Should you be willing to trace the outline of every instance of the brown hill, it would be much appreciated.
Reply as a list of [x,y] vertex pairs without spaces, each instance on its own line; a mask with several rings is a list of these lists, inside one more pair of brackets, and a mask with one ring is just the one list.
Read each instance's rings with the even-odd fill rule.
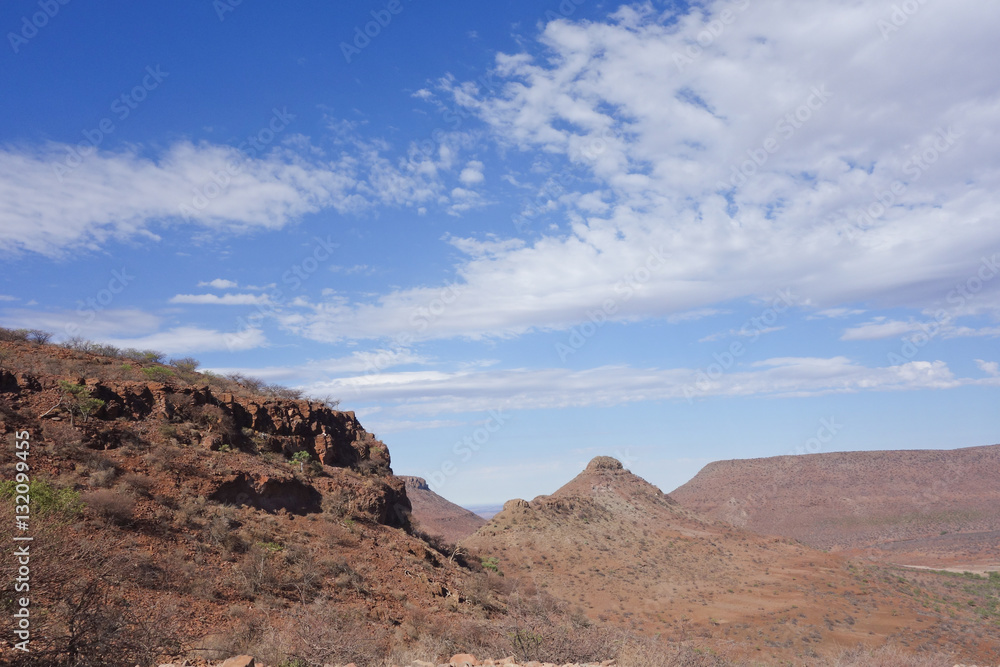
[[[885,569],[857,563],[785,539],[766,538],[728,524],[706,520],[625,469],[614,459],[598,456],[585,471],[550,496],[540,496],[532,501],[514,500],[465,543],[479,550],[497,570],[526,579],[579,606],[580,612],[591,619],[680,642],[696,639],[700,644],[728,657],[811,665],[851,644],[881,644],[890,639],[924,650],[945,649],[995,661],[1000,655],[1000,629],[979,623],[974,613],[966,613],[962,621],[931,609],[910,592],[911,579]],[[948,586],[922,581],[918,586],[933,586],[936,596]]]
[[701,514],[761,533],[792,537],[817,547],[838,550],[860,550],[894,562],[941,567],[1000,568],[1000,445],[950,450],[914,450],[830,453],[715,462],[707,465],[691,481],[671,493],[675,499]]
[[[74,348],[28,342],[26,333],[0,329],[0,431],[4,444],[0,478],[0,604],[11,613],[23,592],[14,592],[20,562],[13,555],[14,536],[30,536],[30,653],[18,651],[11,631],[0,636],[0,665],[124,667],[251,653],[268,665],[407,664],[416,659],[440,661],[465,650],[481,655],[538,657],[538,650],[513,644],[508,589],[495,585],[476,558],[435,548],[412,530],[404,480],[392,476],[388,448],[360,425],[354,414],[295,397],[294,392],[240,376],[223,377],[195,372],[193,359],[162,364],[157,354],[76,343]],[[564,643],[566,660],[614,658],[608,645]],[[543,616],[552,629],[573,626],[557,606],[530,613]],[[27,529],[14,526],[28,495]]]
[[450,544],[455,544],[471,535],[487,522],[472,512],[451,502],[432,491],[423,478],[410,476],[399,476],[405,483],[407,496],[412,506],[412,518],[420,531],[431,536],[438,536]]

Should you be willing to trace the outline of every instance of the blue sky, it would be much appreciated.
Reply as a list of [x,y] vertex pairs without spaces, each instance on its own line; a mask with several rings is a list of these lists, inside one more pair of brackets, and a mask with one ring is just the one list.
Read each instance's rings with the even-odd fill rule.
[[530,2],[254,2],[91,3],[38,0],[2,3],[0,63],[0,323],[198,358],[208,370],[244,372],[338,399],[390,445],[396,473],[426,476],[441,495],[468,505],[552,492],[597,454],[609,454],[668,491],[711,460],[861,449],[947,448],[997,443],[1000,376],[1000,72],[1000,6],[960,0],[951,3],[866,1],[669,3]]

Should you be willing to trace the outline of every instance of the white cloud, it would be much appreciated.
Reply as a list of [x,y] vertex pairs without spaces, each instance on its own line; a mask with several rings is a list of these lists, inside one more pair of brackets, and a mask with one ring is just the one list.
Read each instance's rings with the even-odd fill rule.
[[750,337],[755,339],[761,335],[786,329],[786,326],[774,326],[773,327],[751,328],[745,327],[738,329],[731,329],[727,332],[721,332],[709,335],[699,339],[698,342],[710,342],[722,339],[731,336]]
[[808,316],[810,320],[819,317],[837,319],[847,317],[854,315],[864,314],[866,311],[862,309],[846,308],[832,308],[818,311],[815,315]]
[[202,281],[197,284],[198,287],[211,287],[217,289],[229,289],[236,288],[239,286],[237,282],[225,279],[214,279],[210,281]]
[[483,170],[484,166],[481,161],[470,161],[462,171],[459,176],[459,180],[466,185],[473,185],[482,182],[484,179]]
[[[256,368],[214,368],[209,370],[220,373],[246,373],[272,382],[289,383],[299,387],[305,387],[308,383],[327,382],[330,376],[357,373],[369,375],[379,375],[388,369],[411,365],[428,365],[431,359],[407,349],[397,348],[395,349],[376,349],[354,352],[349,356],[310,360],[300,365]],[[312,393],[316,396],[326,395]]]
[[1000,327],[980,327],[956,326],[949,317],[940,323],[932,321],[915,321],[883,320],[877,318],[871,322],[846,329],[840,340],[874,340],[890,338],[903,338],[910,334],[917,334],[921,333],[935,337],[948,338],[971,337],[993,337],[1000,336]]
[[179,294],[174,296],[169,299],[169,303],[184,304],[225,305],[248,305],[265,304],[270,302],[269,296],[260,294],[232,293],[228,293],[221,296],[213,294]]
[[111,308],[99,310],[88,307],[83,307],[76,311],[62,310],[35,310],[26,308],[7,310],[0,314],[0,322],[3,326],[13,328],[36,328],[48,331],[56,335],[57,340],[76,336],[102,342],[113,335],[138,335],[157,330],[161,324],[161,317],[136,309],[117,309]]
[[459,187],[451,189],[450,198],[452,203],[448,210],[448,214],[457,216],[474,209],[486,206],[488,202],[479,192],[465,188]]
[[[497,57],[498,95],[455,80],[445,83],[454,99],[486,122],[500,145],[545,158],[540,179],[569,174],[563,193],[544,204],[562,224],[555,233],[530,221],[531,243],[470,258],[455,268],[462,295],[421,331],[406,323],[440,291],[431,287],[400,289],[368,302],[324,304],[295,327],[307,335],[323,339],[398,335],[491,337],[574,325],[607,298],[619,299],[614,319],[658,318],[791,288],[806,305],[832,316],[846,316],[849,303],[924,308],[943,306],[956,282],[976,275],[984,249],[1000,248],[1000,201],[1000,95],[991,70],[967,66],[1000,58],[994,27],[1000,20],[1000,7],[966,0],[922,6],[919,15],[885,41],[876,26],[885,6],[822,0],[805,4],[788,1],[752,4],[689,64],[678,60],[730,3],[713,3],[666,22],[647,4],[620,10],[610,22],[554,20],[542,32],[543,51]],[[625,299],[615,288],[642,267],[650,248],[661,249],[668,260]],[[1000,313],[1000,281],[985,281],[974,307]],[[451,193],[455,213],[469,191],[459,187]],[[745,184],[729,182],[741,168],[753,173]],[[877,198],[888,191],[893,201],[881,212]],[[858,225],[860,209],[875,211]]]
[[1000,376],[1000,363],[994,361],[990,362],[979,359],[975,359],[977,366],[983,371],[989,375],[995,377]]
[[99,341],[121,347],[132,347],[142,349],[153,349],[167,354],[176,355],[213,351],[245,351],[265,346],[267,342],[266,336],[260,329],[248,329],[241,331],[239,335],[191,326],[180,326],[136,338],[105,338]]
[[233,147],[179,142],[154,159],[131,152],[97,152],[86,157],[81,165],[60,176],[56,171],[64,165],[70,146],[53,143],[35,151],[0,149],[0,247],[9,251],[25,250],[53,255],[73,246],[95,247],[110,238],[124,238],[140,235],[155,238],[156,225],[187,223],[218,230],[277,229],[304,214],[328,207],[353,211],[364,201],[356,198],[357,177],[349,163],[317,166],[276,153],[267,158],[247,159]]
[[176,326],[164,329],[162,317],[135,309],[122,309],[67,311],[41,311],[19,309],[5,311],[0,316],[0,324],[13,328],[39,328],[54,333],[59,341],[73,337],[77,337],[122,348],[150,349],[173,355],[210,351],[240,351],[258,348],[268,344],[264,333],[258,329],[247,329],[238,335],[192,326]]
[[4,301],[7,302],[20,300],[19,297],[18,297],[7,295],[0,294],[0,301]]
[[729,311],[712,308],[703,308],[671,315],[666,319],[671,323],[675,323],[699,320],[700,319],[728,313]]
[[920,324],[913,321],[906,321],[891,320],[887,321],[874,321],[846,329],[840,339],[845,341],[858,340],[875,340],[889,338],[897,338],[909,333],[920,331]]
[[334,265],[330,266],[330,270],[335,273],[342,273],[348,275],[357,274],[361,273],[367,275],[374,273],[374,269],[366,264],[357,264],[359,265],[348,266]]
[[302,386],[312,395],[335,395],[348,403],[378,404],[385,419],[398,419],[406,416],[472,412],[494,409],[541,409],[614,405],[655,400],[702,400],[714,397],[753,396],[775,397],[924,389],[945,389],[970,384],[982,384],[983,380],[957,379],[943,361],[922,361],[887,367],[866,367],[843,357],[826,358],[773,358],[711,379],[695,368],[654,369],[608,366],[579,371],[562,368],[487,370],[446,372],[434,370],[365,374],[308,383]]
[[330,124],[339,141],[350,148],[331,161],[305,137],[294,135],[265,155],[249,158],[233,146],[179,142],[154,157],[145,157],[138,148],[119,152],[97,151],[86,156],[76,168],[66,169],[67,156],[76,149],[68,144],[52,143],[33,148],[0,147],[0,251],[59,255],[73,247],[97,248],[109,239],[141,236],[158,240],[157,231],[169,225],[189,224],[217,232],[236,233],[251,230],[277,230],[307,214],[330,208],[342,213],[365,211],[375,206],[420,206],[435,202],[454,214],[485,204],[479,194],[456,187],[452,203],[441,175],[451,169],[460,152],[475,142],[471,134],[454,132],[442,136],[435,155],[426,155],[411,145],[407,159],[390,160],[382,154],[391,148],[385,141],[363,141],[352,124]]
[[420,430],[426,430],[464,426],[466,422],[455,420],[388,420],[382,421],[377,418],[366,420],[367,427],[370,431],[380,435],[388,433],[405,432],[410,432]]
[[526,243],[520,239],[499,239],[491,235],[488,240],[482,241],[469,238],[452,237],[450,236],[446,237],[449,244],[460,250],[465,254],[474,257],[483,257],[501,254],[511,250],[522,248]]

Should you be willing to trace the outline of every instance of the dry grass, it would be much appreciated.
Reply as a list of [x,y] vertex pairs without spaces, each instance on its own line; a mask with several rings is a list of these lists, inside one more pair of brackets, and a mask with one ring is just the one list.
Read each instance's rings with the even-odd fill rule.
[[136,503],[132,497],[111,490],[101,489],[85,493],[81,497],[83,502],[101,518],[110,523],[118,525],[126,525],[131,522]]
[[931,654],[916,654],[902,647],[894,645],[887,645],[876,649],[871,649],[859,646],[845,651],[834,660],[829,663],[831,667],[950,667],[957,663],[953,656],[939,653]]

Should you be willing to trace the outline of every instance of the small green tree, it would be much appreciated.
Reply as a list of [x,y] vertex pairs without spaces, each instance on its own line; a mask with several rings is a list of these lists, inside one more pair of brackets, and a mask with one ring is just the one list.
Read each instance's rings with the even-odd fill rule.
[[105,403],[103,400],[92,397],[89,388],[84,385],[76,384],[64,380],[60,380],[59,385],[63,393],[63,399],[69,406],[71,421],[71,426],[74,426],[74,416],[79,413],[83,418],[85,422],[92,413],[101,408]]
[[173,367],[183,372],[193,373],[200,365],[199,361],[191,357],[183,357],[185,358],[171,359],[169,362]]
[[304,472],[304,464],[310,460],[311,456],[309,452],[305,451],[298,451],[293,454],[291,458],[291,462],[299,464],[300,472]]

